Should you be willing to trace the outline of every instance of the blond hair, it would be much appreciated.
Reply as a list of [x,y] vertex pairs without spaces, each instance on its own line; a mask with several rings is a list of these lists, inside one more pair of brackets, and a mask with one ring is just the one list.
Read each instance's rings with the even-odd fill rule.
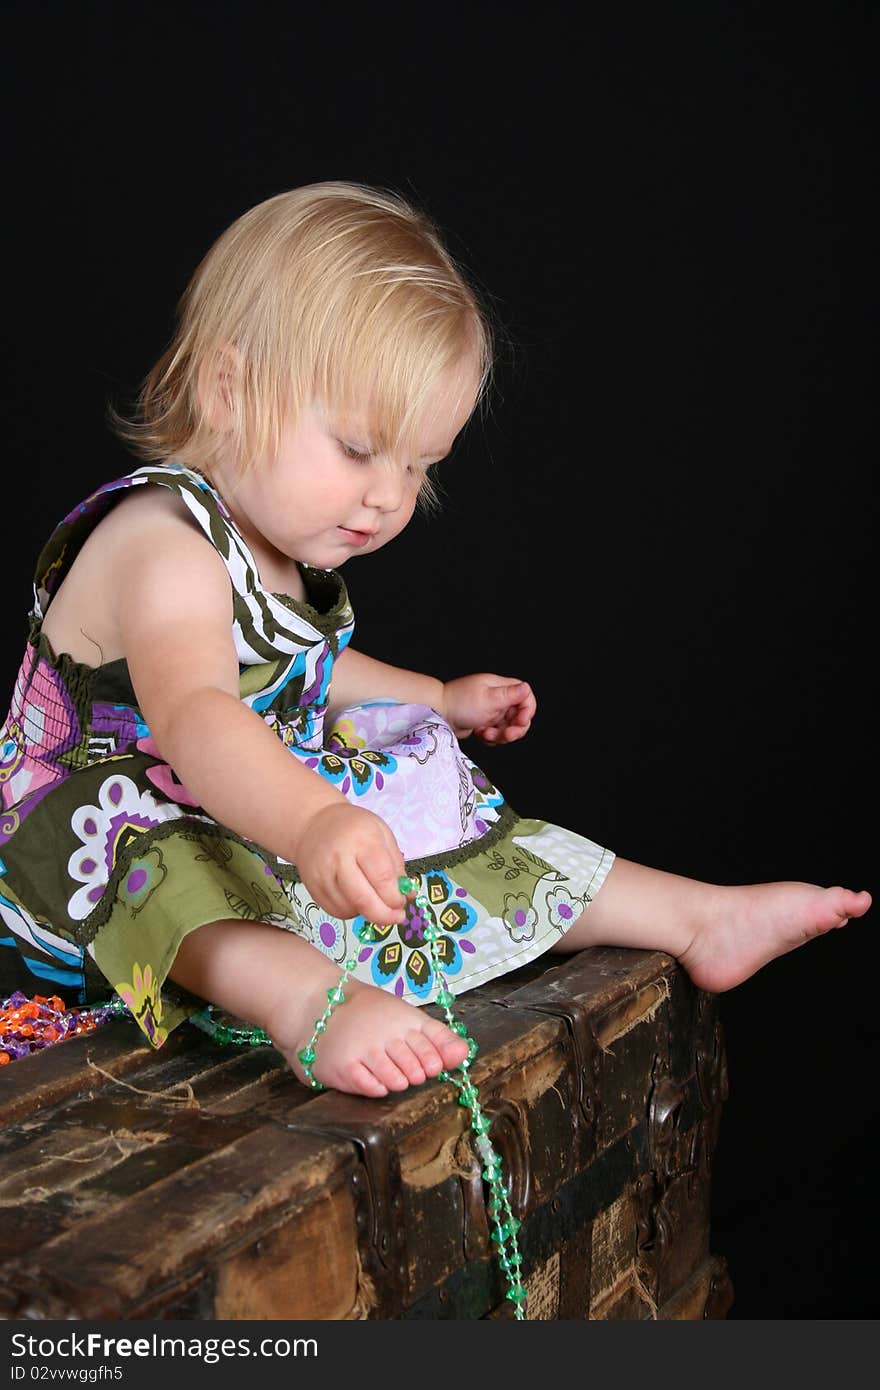
[[[394,455],[411,448],[422,409],[441,375],[471,360],[478,376],[477,402],[484,399],[492,368],[492,326],[477,293],[451,256],[432,220],[394,193],[349,182],[323,182],[283,192],[251,208],[227,228],[204,256],[180,299],[175,337],[143,382],[131,420],[108,406],[109,425],[138,456],[151,460],[172,458],[209,477],[221,447],[243,473],[263,454],[277,451],[283,419],[315,399],[332,409],[357,406],[368,411],[372,448]],[[229,432],[219,437],[199,394],[201,372],[222,376]],[[437,500],[430,480],[426,477],[421,501]]]

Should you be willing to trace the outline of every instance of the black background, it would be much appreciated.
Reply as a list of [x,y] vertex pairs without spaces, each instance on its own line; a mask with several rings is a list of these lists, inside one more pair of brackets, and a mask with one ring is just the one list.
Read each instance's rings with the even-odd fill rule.
[[[94,487],[137,466],[104,426],[106,400],[127,401],[172,334],[176,301],[204,250],[246,207],[297,184],[336,177],[391,187],[425,206],[492,303],[506,335],[491,415],[475,423],[444,471],[444,515],[415,522],[394,545],[345,569],[358,619],[356,645],[378,657],[445,677],[485,669],[530,679],[540,710],[529,739],[505,751],[470,748],[521,812],[568,824],[633,860],[716,882],[786,878],[877,889],[873,839],[874,736],[872,510],[874,269],[868,265],[875,139],[876,8],[868,4],[473,5],[27,4],[3,8],[5,63],[6,572],[0,678],[10,690],[24,643],[35,555],[59,518]],[[712,1249],[728,1258],[736,1291],[733,1318],[866,1318],[877,1312],[870,1258],[878,1237],[873,1171],[877,1029],[875,912],[770,966],[722,999],[731,1081],[714,1173]]]

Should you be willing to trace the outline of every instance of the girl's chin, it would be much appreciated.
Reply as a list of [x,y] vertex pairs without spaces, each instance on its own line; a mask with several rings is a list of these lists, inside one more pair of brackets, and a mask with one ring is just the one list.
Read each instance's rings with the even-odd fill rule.
[[329,570],[338,569],[350,559],[363,553],[363,549],[341,540],[339,544],[332,547],[326,547],[320,551],[316,550],[305,556],[300,557],[299,562],[311,568]]

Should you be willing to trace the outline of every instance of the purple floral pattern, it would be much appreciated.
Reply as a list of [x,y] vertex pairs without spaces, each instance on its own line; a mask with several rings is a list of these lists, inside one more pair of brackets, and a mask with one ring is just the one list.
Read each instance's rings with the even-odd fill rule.
[[385,780],[397,771],[397,761],[390,753],[366,747],[366,739],[358,734],[351,718],[342,718],[335,724],[328,737],[325,751],[319,756],[306,756],[304,760],[306,765],[337,786],[344,796],[352,792],[360,798],[371,788],[381,792],[385,786]]
[[82,885],[69,900],[68,912],[73,921],[83,920],[103,896],[121,848],[128,847],[141,834],[156,827],[163,820],[162,809],[149,792],[141,792],[131,779],[117,773],[104,780],[99,791],[99,804],[79,806],[71,819],[71,829],[81,842],[68,861],[68,872],[71,878]]
[[424,875],[416,896],[427,896],[428,906],[424,909],[417,907],[414,898],[407,899],[406,918],[402,925],[369,923],[362,915],[353,919],[352,928],[361,945],[358,955],[359,964],[370,960],[373,983],[399,996],[407,991],[424,1000],[437,983],[425,929],[429,923],[440,930],[436,946],[444,975],[453,977],[461,971],[464,955],[473,954],[476,948],[465,936],[476,924],[477,914],[464,888],[455,885],[444,872],[437,870]]

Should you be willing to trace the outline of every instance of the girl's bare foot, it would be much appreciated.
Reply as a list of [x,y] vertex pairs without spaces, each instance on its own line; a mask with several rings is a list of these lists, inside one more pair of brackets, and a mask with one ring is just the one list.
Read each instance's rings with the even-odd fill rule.
[[865,913],[872,904],[871,894],[837,887],[828,888],[797,882],[781,882],[751,885],[718,887],[714,910],[708,913],[678,958],[697,987],[712,992],[723,992],[741,983],[773,959]]
[[[350,979],[343,987],[344,1001],[335,1006],[325,1031],[317,1037],[312,1075],[326,1087],[374,1098],[405,1089],[458,1066],[468,1054],[468,1046],[464,1039],[419,1007],[410,1004],[374,986]],[[305,1047],[314,1030],[314,1020],[323,1013],[327,994],[318,992],[304,1011],[298,1003],[294,1016],[288,1009],[267,1031],[300,1080],[306,1080],[297,1052]]]

